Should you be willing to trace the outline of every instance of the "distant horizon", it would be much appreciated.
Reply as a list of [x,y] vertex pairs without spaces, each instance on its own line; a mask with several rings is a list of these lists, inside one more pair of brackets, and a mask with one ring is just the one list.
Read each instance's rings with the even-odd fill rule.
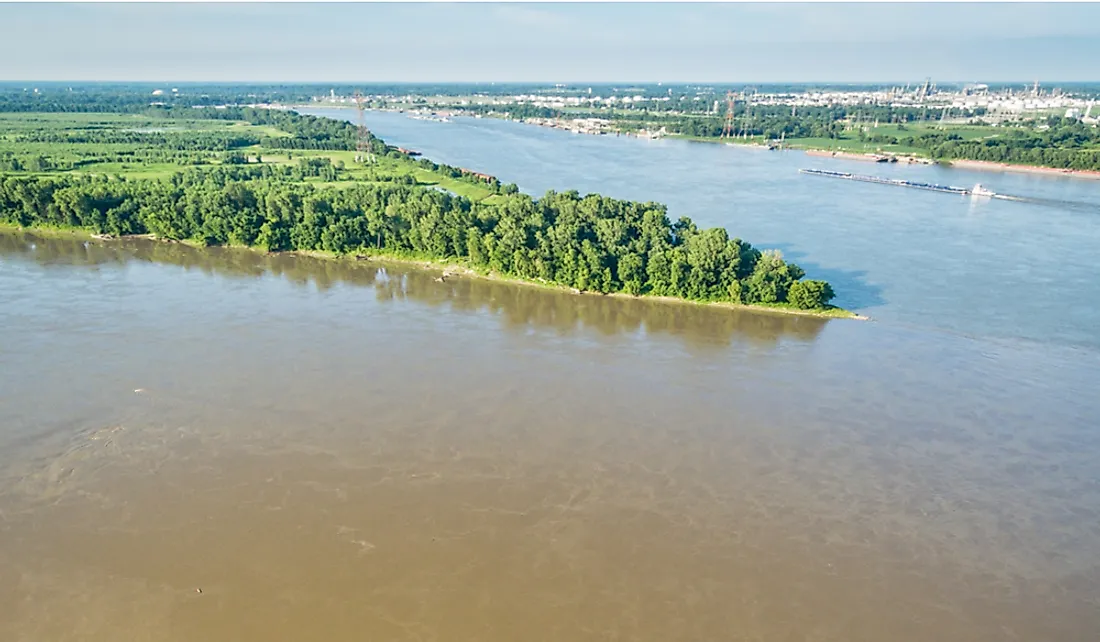
[[[139,84],[212,85],[254,85],[261,86],[294,85],[336,86],[345,85],[515,85],[618,86],[632,85],[645,86],[738,85],[890,85],[921,84],[925,78],[911,79],[844,81],[817,80],[813,81],[750,81],[730,80],[698,81],[584,80],[580,81],[558,80],[519,80],[497,81],[475,80],[237,80],[184,80],[162,79],[94,80],[86,79],[0,79],[0,84],[84,85]],[[958,80],[933,78],[931,82],[935,85],[993,84],[998,85],[1017,84],[1031,86],[1037,79],[989,80]],[[1046,80],[1038,78],[1040,87],[1063,84],[1070,85],[1100,84],[1100,78],[1092,80]]]

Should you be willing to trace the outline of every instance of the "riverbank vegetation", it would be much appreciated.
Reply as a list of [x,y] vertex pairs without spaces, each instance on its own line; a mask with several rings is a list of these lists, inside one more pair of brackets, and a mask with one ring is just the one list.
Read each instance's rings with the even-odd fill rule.
[[411,157],[370,136],[373,163],[356,162],[357,129],[349,123],[269,109],[144,106],[132,113],[0,114],[0,173],[0,221],[15,226],[77,228],[112,236],[151,234],[166,240],[188,240],[207,245],[246,245],[270,251],[326,252],[338,255],[372,254],[454,261],[479,271],[593,292],[675,297],[682,299],[826,311],[835,294],[828,282],[805,279],[804,271],[772,251],[762,251],[718,228],[700,229],[687,217],[672,221],[663,205],[625,201],[570,191],[533,198],[491,177]]
[[[782,140],[785,147],[920,156],[935,160],[974,160],[1076,170],[1100,170],[1100,128],[1050,112],[999,118],[997,123],[982,121],[989,116],[985,107],[961,108],[932,105],[855,104],[818,105],[750,104],[737,100],[732,142],[765,142]],[[614,131],[627,132],[664,130],[673,135],[696,140],[724,142],[726,91],[743,92],[745,87],[681,85],[554,87],[517,83],[467,84],[381,84],[370,86],[368,104],[375,108],[423,109],[500,117],[553,119],[596,118],[607,120]],[[0,82],[0,114],[129,115],[174,111],[177,117],[239,119],[239,104],[329,104],[315,101],[329,95],[346,97],[362,87],[299,84],[267,85],[186,83],[174,88],[145,83],[43,83],[35,87]],[[590,96],[594,94],[617,98],[615,104],[550,107],[509,100],[516,95],[543,95],[546,99]],[[300,134],[286,136],[282,149],[320,144],[322,149],[334,149],[332,139],[319,141]],[[764,92],[795,95],[812,88],[799,85],[771,84],[754,88]],[[1100,96],[1096,84],[1069,83],[1064,86],[1078,96]],[[277,127],[257,123],[248,136],[276,136]],[[837,91],[876,90],[875,85],[831,87]],[[1012,85],[990,85],[989,92],[1012,89]],[[166,147],[179,144],[170,133],[166,133]],[[0,158],[0,172],[10,159]],[[241,140],[226,140],[226,145],[241,144]],[[350,106],[346,101],[331,104]]]
[[[127,238],[108,243],[83,243],[86,233],[72,230],[64,231],[35,230],[0,232],[0,253],[17,254],[32,250],[41,261],[53,262],[59,259],[82,264],[126,263],[134,259],[171,265],[227,277],[266,274],[325,291],[341,285],[373,287],[379,300],[414,300],[421,304],[471,312],[485,312],[505,318],[510,325],[563,329],[578,327],[596,328],[628,336],[641,330],[685,338],[683,328],[704,324],[708,330],[707,339],[728,343],[736,337],[770,345],[793,338],[805,341],[813,340],[827,324],[818,314],[728,314],[711,306],[668,303],[648,297],[627,299],[595,296],[581,298],[562,292],[521,287],[493,279],[450,279],[438,284],[435,272],[421,269],[404,269],[378,261],[335,261],[322,258],[263,253],[235,248],[196,248],[184,243],[167,243]],[[452,291],[460,296],[441,296],[442,291]]]
[[485,113],[495,110],[512,118],[601,118],[609,121],[615,130],[628,133],[641,130],[655,131],[662,128],[671,135],[699,141],[766,144],[782,141],[784,146],[797,149],[815,149],[861,153],[884,153],[921,156],[934,160],[974,160],[1076,170],[1100,170],[1100,129],[1077,120],[1053,115],[994,126],[970,119],[981,114],[979,109],[971,112],[961,121],[941,122],[929,117],[928,109],[869,106],[858,108],[834,107],[804,107],[794,111],[785,106],[753,106],[745,113],[738,108],[731,137],[725,137],[725,116],[711,113],[670,113],[654,110],[600,110],[535,108],[529,104],[505,108],[463,107],[466,112]]
[[[1052,117],[1039,124],[1032,123],[1028,126],[998,127],[970,124],[935,125],[931,124],[903,125],[864,125],[841,128],[822,136],[784,138],[787,147],[862,153],[881,153],[922,156],[937,161],[970,160],[1088,171],[1100,170],[1100,129],[1086,125],[1077,120]],[[777,139],[764,135],[754,135],[732,141],[765,143]],[[692,136],[697,139],[719,141],[723,139]]]

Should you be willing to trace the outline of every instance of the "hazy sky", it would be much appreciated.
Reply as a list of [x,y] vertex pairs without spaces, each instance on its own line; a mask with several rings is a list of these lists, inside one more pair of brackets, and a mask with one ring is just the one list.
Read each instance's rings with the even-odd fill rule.
[[973,81],[1039,80],[1048,81],[1100,80],[1100,4],[541,4],[342,4],[202,4],[0,4],[0,80],[455,81],[620,81],[785,82],[946,80]]

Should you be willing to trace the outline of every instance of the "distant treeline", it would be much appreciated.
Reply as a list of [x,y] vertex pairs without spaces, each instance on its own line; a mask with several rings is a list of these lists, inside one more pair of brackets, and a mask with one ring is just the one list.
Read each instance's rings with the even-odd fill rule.
[[[793,116],[789,106],[752,106],[747,113],[737,110],[732,129],[733,136],[762,137],[769,140],[826,139],[855,139],[881,145],[898,145],[915,149],[936,160],[965,159],[1034,165],[1063,169],[1100,170],[1100,128],[1087,125],[1078,120],[1054,117],[989,130],[995,134],[979,140],[968,140],[951,130],[915,132],[911,135],[876,134],[872,125],[876,123],[905,125],[935,120],[938,110],[869,106],[857,108],[835,107],[800,107]],[[624,129],[643,127],[664,127],[671,133],[703,138],[717,139],[724,135],[727,120],[719,115],[695,116],[669,113],[648,108],[633,109],[618,113],[605,113],[598,110],[575,110],[571,112],[532,105],[466,107],[472,113],[495,111],[516,117],[571,118],[594,116],[611,120]],[[975,118],[985,113],[984,107],[954,115]]]
[[[0,82],[0,112],[124,112],[142,109],[152,103],[183,106],[244,105],[277,102],[285,104],[306,102],[315,97],[335,94],[344,98],[358,91],[366,95],[433,97],[483,95],[497,97],[520,95],[625,97],[668,98],[666,102],[645,104],[653,110],[678,109],[694,112],[708,111],[717,99],[724,112],[726,91],[769,94],[792,94],[813,91],[877,91],[891,88],[892,84],[801,84],[779,83],[752,85],[736,84],[611,84],[607,83],[560,85],[537,83],[403,83],[335,84],[147,83],[124,83]],[[1091,97],[1100,96],[1100,83],[1060,83],[1059,87],[1078,96]],[[1027,81],[1016,84],[992,84],[989,91],[1018,90],[1031,83]],[[945,84],[940,87],[953,90],[961,89],[962,85]]]
[[148,146],[177,151],[222,151],[260,144],[262,137],[246,133],[185,131],[181,132],[156,132],[115,129],[86,129],[74,131],[33,131],[16,135],[15,140],[19,142],[26,142],[60,144],[115,144]]
[[[935,120],[940,116],[940,111],[911,107],[874,106],[868,105],[857,107],[836,106],[826,107],[799,107],[793,110],[790,106],[764,106],[756,105],[745,111],[741,105],[736,108],[732,133],[769,138],[838,138],[850,125],[870,126],[875,123],[888,124],[904,124]],[[718,114],[702,118],[667,118],[669,130],[676,133],[702,137],[718,137],[723,134],[726,122],[724,115]],[[967,117],[979,116],[985,113],[984,107],[957,114]]]
[[[168,118],[199,118],[235,121],[245,121],[251,124],[270,126],[291,135],[262,137],[259,142],[264,147],[277,149],[354,150],[357,146],[358,128],[348,121],[307,116],[289,110],[267,109],[246,107],[205,108],[167,107],[149,107],[141,112],[147,116]],[[387,149],[385,144],[372,134],[368,134],[370,148],[375,153],[384,153]]]
[[127,149],[113,149],[104,147],[80,148],[80,156],[74,156],[71,152],[76,148],[65,148],[67,153],[61,157],[40,153],[18,155],[11,151],[0,151],[0,172],[34,172],[67,171],[103,163],[143,164],[156,163],[174,164],[181,166],[194,166],[214,163],[221,159],[230,158],[225,154],[203,149],[179,150],[169,146],[163,147],[142,147]]
[[[770,138],[838,138],[853,122],[868,125],[878,122],[883,124],[912,123],[939,119],[940,110],[908,107],[874,106],[848,107],[842,106],[793,108],[783,105],[753,105],[746,110],[742,102],[736,105],[733,134]],[[633,124],[639,127],[665,127],[669,132],[703,138],[717,138],[722,136],[726,128],[725,103],[721,103],[719,113],[712,113],[710,103],[669,103],[621,105],[614,111],[585,107],[568,110],[537,106],[530,104],[452,106],[472,114],[503,113],[514,118],[574,118],[595,117],[609,120],[628,127]],[[974,117],[985,115],[984,107],[962,112],[956,110],[955,117]]]
[[[181,93],[174,93],[165,85],[134,83],[87,83],[83,84],[29,83],[0,83],[0,112],[119,113],[136,113],[155,103],[184,107],[247,104],[262,102],[261,94],[274,95],[280,92],[276,87],[254,87],[230,85],[190,86],[183,89]],[[165,93],[152,95],[158,89]]]
[[589,291],[665,295],[695,300],[792,305],[804,309],[823,309],[834,296],[828,282],[801,279],[805,272],[773,252],[761,252],[719,228],[699,230],[687,217],[671,223],[663,205],[615,200],[596,195],[581,197],[576,192],[550,193],[537,200],[522,194],[501,195],[502,200],[489,206],[420,186],[389,184],[360,184],[346,189],[289,182],[253,164],[189,170],[164,181],[124,181],[95,178],[12,176],[0,182],[0,218],[11,225],[82,228],[113,235],[152,233],[163,239],[194,239],[210,245],[237,243],[272,250],[324,250],[339,254],[379,252],[462,259],[473,266],[523,278],[555,283]]

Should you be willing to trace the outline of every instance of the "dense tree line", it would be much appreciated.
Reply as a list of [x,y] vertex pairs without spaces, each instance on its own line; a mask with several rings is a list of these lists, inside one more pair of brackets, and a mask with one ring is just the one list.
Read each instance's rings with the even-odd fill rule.
[[135,164],[164,163],[188,166],[210,164],[222,157],[218,152],[196,150],[189,151],[155,148],[115,149],[91,146],[85,147],[74,146],[52,151],[57,153],[46,154],[35,152],[17,154],[12,151],[0,151],[0,172],[25,172],[67,171],[102,163],[130,163]]
[[[358,128],[348,121],[307,116],[289,110],[267,109],[248,107],[203,108],[154,107],[143,111],[146,115],[165,118],[200,118],[247,122],[253,125],[270,126],[290,136],[265,136],[260,141],[261,146],[278,149],[356,150],[358,139]],[[386,144],[368,132],[368,144],[375,154],[386,153]]]
[[[247,252],[208,252],[179,243],[144,243],[106,244],[88,247],[73,238],[16,234],[0,234],[0,252],[11,254],[28,252],[29,241],[34,243],[36,257],[47,262],[65,256],[66,262],[92,266],[110,263],[127,263],[134,259],[169,264],[225,276],[255,275],[262,272],[325,291],[342,284],[374,287],[379,297],[389,300],[415,300],[431,306],[445,305],[456,310],[491,312],[512,327],[540,326],[566,331],[580,324],[628,335],[644,328],[647,333],[662,333],[692,341],[691,335],[684,335],[681,329],[694,320],[707,326],[707,341],[718,340],[727,343],[736,336],[771,345],[792,337],[810,341],[826,326],[824,320],[790,315],[752,315],[715,314],[713,310],[679,306],[645,305],[643,300],[634,301],[634,306],[597,298],[565,305],[558,299],[530,289],[513,287],[489,280],[474,279],[436,284],[431,273],[414,270],[404,272],[401,279],[385,278],[385,272],[347,263],[302,257],[289,262],[278,255],[266,255]],[[444,287],[461,296],[454,297],[439,296]]]
[[246,133],[210,131],[156,132],[129,131],[121,129],[84,129],[68,131],[46,130],[23,133],[15,137],[15,141],[22,142],[63,144],[110,144],[152,146],[162,149],[185,151],[210,150],[227,150],[251,146],[261,143],[261,137]]
[[[0,84],[0,112],[110,113],[134,113],[142,111],[154,103],[187,107],[253,103],[281,99],[291,100],[308,99],[308,94],[302,89],[286,89],[270,85],[228,85],[183,83],[174,88],[151,83],[105,83],[9,82]],[[158,89],[162,94],[153,94]]]
[[514,119],[537,118],[558,118],[564,116],[566,112],[562,110],[525,103],[508,105],[485,105],[479,104],[463,106],[456,105],[448,106],[448,109],[459,110],[466,114],[479,115],[502,114]]
[[[747,111],[739,104],[735,112],[734,131],[752,136],[763,136],[770,139],[787,138],[837,138],[848,128],[855,126],[866,126],[874,123],[891,124],[902,124],[933,121],[939,118],[941,111],[909,107],[897,107],[866,105],[862,106],[800,107],[793,110],[788,106],[751,106]],[[725,128],[724,103],[721,114],[715,114],[702,118],[683,118],[669,122],[669,131],[701,137],[720,137]],[[975,110],[966,114],[973,116],[983,110]]]
[[[932,158],[946,160],[963,159],[1034,165],[1065,169],[1100,170],[1100,130],[1075,120],[1057,118],[1043,124],[1003,127],[998,135],[976,140],[967,140],[949,129],[905,135],[877,134],[872,130],[856,134],[860,140],[882,145],[899,145],[920,150]],[[841,139],[853,124],[851,120],[845,121],[834,118],[839,114],[815,117],[811,114],[796,117],[772,115],[736,119],[734,126],[734,135],[762,136],[768,139],[822,138]],[[717,138],[723,134],[725,121],[722,117],[682,119],[668,127],[671,132],[701,137]],[[869,124],[874,110],[859,116],[857,123]],[[911,114],[894,114],[903,118],[900,123],[912,123]]]
[[164,181],[131,181],[90,178],[11,176],[0,182],[0,218],[13,225],[78,227],[113,235],[151,233],[165,239],[193,239],[212,245],[231,243],[263,247],[271,251],[322,250],[339,254],[378,252],[463,259],[471,265],[508,275],[560,284],[588,291],[664,295],[696,300],[793,305],[805,309],[824,308],[834,295],[828,283],[803,279],[804,272],[774,252],[762,252],[719,228],[700,230],[686,217],[671,223],[663,205],[622,201],[595,195],[550,192],[540,199],[514,193],[489,206],[418,186],[391,184],[358,184],[346,189],[281,181],[268,166],[243,165],[189,170]]
[[1015,128],[1006,130],[1004,134],[979,140],[961,140],[958,136],[934,137],[930,136],[916,137],[907,143],[928,150],[932,157],[942,159],[966,159],[1039,165],[1063,169],[1100,170],[1100,129],[1087,126],[1077,120],[1053,119],[1043,129]]
[[[883,105],[800,107],[793,110],[789,105],[752,105],[747,107],[740,101],[735,105],[734,134],[771,139],[788,138],[822,138],[839,139],[850,127],[872,123],[901,124],[937,120],[941,114],[941,110],[912,107],[896,107]],[[448,106],[453,109],[473,114],[502,114],[512,118],[600,118],[612,121],[619,130],[628,131],[644,128],[664,127],[671,133],[703,138],[720,138],[726,126],[726,100],[721,96],[718,112],[713,112],[713,101],[679,101],[618,105],[613,109],[594,107],[576,108],[568,111],[529,104]],[[984,108],[963,112],[955,112],[956,116],[975,116],[984,112]]]
[[25,158],[21,158],[10,152],[2,152],[0,155],[0,171],[23,172],[23,171],[38,172],[50,171],[57,168],[57,164],[50,157],[40,154],[31,155]]
[[1100,170],[1100,130],[1072,119],[1052,118],[1039,127],[1023,127],[1003,128],[999,134],[985,138],[968,140],[948,130],[900,136],[890,135],[872,135],[866,138],[870,142],[888,145],[902,145],[923,150],[932,158],[945,160],[962,159],[1047,166],[1061,169]]

